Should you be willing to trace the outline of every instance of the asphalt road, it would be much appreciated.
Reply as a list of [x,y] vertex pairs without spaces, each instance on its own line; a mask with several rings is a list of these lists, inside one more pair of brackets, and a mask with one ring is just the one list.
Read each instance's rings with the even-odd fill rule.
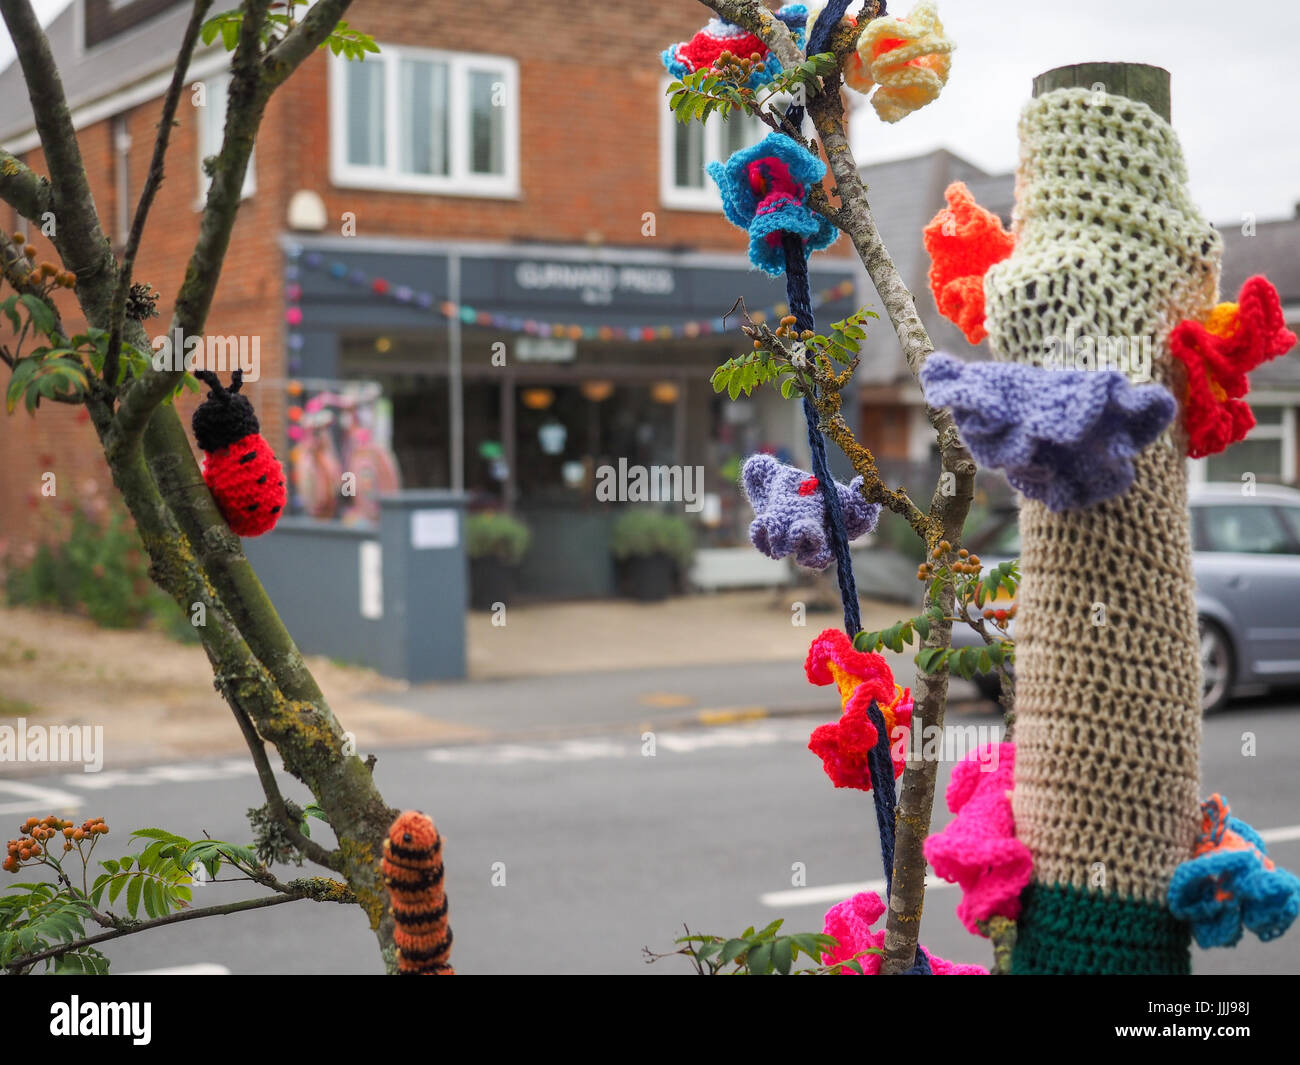
[[[680,957],[645,965],[642,947],[668,951],[682,927],[723,934],[782,917],[790,931],[820,930],[825,908],[857,888],[838,887],[882,877],[870,796],[833,789],[804,745],[816,718],[794,717],[731,725],[658,729],[654,757],[643,756],[641,735],[625,729],[566,739],[381,752],[375,774],[388,801],[432,813],[444,832],[456,968],[467,973],[684,973],[689,969]],[[59,774],[0,781],[0,825],[57,809],[77,818],[102,814],[114,830],[101,847],[107,858],[126,849],[128,827],[158,825],[183,833],[242,841],[249,837],[244,810],[262,802],[255,778],[242,760],[87,774]],[[374,941],[355,908],[299,902],[267,910],[201,921],[114,942],[108,949],[116,972],[214,964],[234,973],[334,974],[380,972]],[[1223,792],[1237,814],[1273,837],[1269,851],[1283,865],[1300,870],[1300,786],[1295,770],[1300,743],[1300,703],[1293,697],[1251,701],[1205,721],[1203,790]],[[1217,974],[1300,973],[1300,928],[1265,945],[1248,935],[1237,949],[1196,953],[1195,972]],[[988,964],[987,945],[966,933],[955,918],[956,890],[939,888],[929,896],[921,942],[944,958]],[[195,889],[197,905],[238,898],[243,886],[212,884]],[[997,726],[992,714],[956,717],[960,725]],[[794,863],[803,863],[807,887],[792,887]],[[303,789],[285,778],[287,792],[305,802]],[[941,802],[935,816],[940,824],[949,817]],[[1253,734],[1255,755],[1242,754]]]

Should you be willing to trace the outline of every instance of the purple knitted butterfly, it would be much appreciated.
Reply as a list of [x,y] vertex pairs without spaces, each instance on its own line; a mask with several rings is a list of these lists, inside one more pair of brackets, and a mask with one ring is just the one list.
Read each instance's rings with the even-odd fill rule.
[[[756,454],[747,459],[742,470],[742,484],[756,515],[750,527],[751,541],[758,550],[775,560],[792,554],[799,565],[824,570],[833,560],[823,497],[816,478],[767,454]],[[861,493],[863,478],[859,475],[847,486],[836,482],[848,537],[852,539],[875,530],[881,506],[866,502]]]
[[1170,392],[1158,383],[1134,386],[1120,371],[1057,370],[1017,363],[969,362],[936,353],[928,359],[920,375],[928,404],[950,409],[963,440],[979,464],[1002,469],[1010,483],[1027,497],[1043,502],[1054,512],[1085,507],[1126,493],[1134,481],[1133,458],[1160,435],[1176,413],[1176,403]]

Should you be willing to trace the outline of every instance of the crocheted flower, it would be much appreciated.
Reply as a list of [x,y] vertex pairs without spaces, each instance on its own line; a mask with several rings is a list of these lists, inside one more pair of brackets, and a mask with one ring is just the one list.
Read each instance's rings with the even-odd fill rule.
[[979,464],[1003,469],[1010,483],[1029,498],[1043,502],[1054,512],[1089,506],[1125,493],[1134,481],[1133,458],[1162,432],[1176,413],[1173,396],[1158,383],[1135,386],[1119,371],[1057,370],[1018,363],[964,362],[951,356],[932,355],[920,375],[928,404],[951,409],[962,438]]
[[[680,78],[701,69],[714,67],[722,52],[728,52],[747,59],[757,53],[764,65],[764,70],[753,72],[745,84],[755,90],[775,80],[782,71],[780,61],[771,53],[762,39],[733,23],[714,17],[689,40],[672,45],[660,55],[665,67],[673,77]],[[808,13],[804,4],[787,4],[774,13],[789,28],[798,47],[804,47],[804,29]]]
[[1184,320],[1169,334],[1170,353],[1185,365],[1187,382],[1184,403],[1189,456],[1200,457],[1214,454],[1243,439],[1255,424],[1254,414],[1243,398],[1250,387],[1246,374],[1268,360],[1286,353],[1296,343],[1296,335],[1287,329],[1276,289],[1262,276],[1254,276],[1243,283],[1237,303],[1220,303],[1214,308],[1205,324]]
[[[823,934],[834,936],[838,943],[837,947],[822,956],[823,965],[830,965],[850,960],[859,952],[873,948],[883,949],[885,930],[872,931],[871,926],[886,912],[885,904],[876,892],[861,892],[834,906],[825,914]],[[988,971],[980,966],[948,962],[918,946],[918,952],[924,951],[933,975],[988,975]],[[879,975],[882,959],[881,954],[862,954],[857,960],[865,975]],[[844,975],[858,975],[850,970],[839,970]]]
[[1265,942],[1284,934],[1300,912],[1300,878],[1278,867],[1269,859],[1263,841],[1253,828],[1231,815],[1227,802],[1217,793],[1202,803],[1202,829],[1194,850],[1194,857],[1178,866],[1170,880],[1168,899],[1173,916],[1190,923],[1194,937],[1202,948],[1235,945],[1241,938],[1243,925]]
[[845,65],[844,80],[851,87],[865,94],[875,89],[869,100],[883,122],[893,123],[936,99],[948,78],[953,42],[944,36],[934,0],[920,0],[905,17],[875,19],[870,22],[859,38],[856,55],[850,57]]
[[877,705],[887,732],[895,778],[901,775],[905,766],[905,739],[911,723],[913,706],[910,691],[896,684],[887,662],[881,655],[856,651],[845,633],[837,629],[826,629],[812,642],[804,670],[810,682],[820,686],[836,684],[841,699],[842,715],[838,721],[818,726],[810,736],[809,749],[822,759],[824,768],[834,786],[870,790],[872,785],[869,757],[880,737],[867,711],[873,703]]
[[945,795],[949,810],[958,816],[940,832],[929,837],[924,844],[925,856],[940,878],[960,885],[964,896],[955,911],[965,927],[973,934],[982,934],[976,924],[997,915],[1014,919],[1020,914],[1020,895],[1032,876],[1032,856],[1027,846],[1016,838],[1010,795],[1013,784],[1015,749],[1014,743],[986,744],[955,767]]
[[958,326],[971,344],[977,344],[987,336],[985,325],[984,276],[991,266],[1007,258],[1014,248],[1014,236],[1006,231],[998,217],[977,204],[964,183],[954,182],[944,192],[947,204],[923,230],[924,246],[931,257],[930,284],[938,311]]
[[839,234],[829,221],[806,206],[809,188],[822,181],[826,167],[820,159],[785,135],[773,132],[756,145],[736,152],[724,164],[714,161],[706,169],[719,188],[726,217],[734,224],[750,233],[749,258],[754,265],[768,274],[779,277],[785,270],[782,232],[801,235],[806,251],[820,250],[833,242]]
[[[829,523],[822,494],[815,478],[766,454],[756,454],[747,459],[742,469],[742,484],[756,515],[750,527],[751,541],[757,549],[775,560],[792,554],[799,565],[823,570],[834,560],[829,540]],[[881,505],[867,503],[861,493],[863,478],[858,476],[848,486],[835,482],[849,540],[875,530]]]

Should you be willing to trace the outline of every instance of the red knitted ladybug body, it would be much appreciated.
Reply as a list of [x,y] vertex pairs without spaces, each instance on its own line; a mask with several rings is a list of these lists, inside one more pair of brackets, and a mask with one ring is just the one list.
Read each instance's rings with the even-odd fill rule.
[[242,383],[242,373],[235,371],[230,389],[222,388],[215,374],[202,372],[195,374],[211,386],[208,397],[196,410],[192,422],[197,443],[205,453],[203,476],[231,530],[241,537],[261,535],[271,530],[285,508],[287,497],[283,470],[270,447],[260,434],[257,419],[247,398],[238,394]]

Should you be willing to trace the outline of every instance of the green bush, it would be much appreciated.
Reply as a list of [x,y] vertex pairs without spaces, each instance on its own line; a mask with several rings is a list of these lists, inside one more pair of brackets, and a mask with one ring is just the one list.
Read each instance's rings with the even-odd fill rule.
[[10,604],[47,607],[86,616],[105,628],[157,627],[176,639],[194,641],[198,638],[181,609],[150,580],[144,555],[133,527],[122,513],[113,513],[100,523],[79,509],[72,514],[68,536],[58,543],[42,543],[28,563],[9,566],[5,581],[5,597]]
[[657,511],[636,508],[628,509],[617,521],[612,530],[611,549],[616,559],[623,560],[631,557],[664,554],[672,558],[684,573],[689,567],[694,556],[694,533],[688,522],[681,517]]
[[500,513],[481,513],[469,516],[466,523],[467,551],[470,559],[495,558],[506,564],[517,564],[527,551],[532,535],[524,523],[508,515]]

